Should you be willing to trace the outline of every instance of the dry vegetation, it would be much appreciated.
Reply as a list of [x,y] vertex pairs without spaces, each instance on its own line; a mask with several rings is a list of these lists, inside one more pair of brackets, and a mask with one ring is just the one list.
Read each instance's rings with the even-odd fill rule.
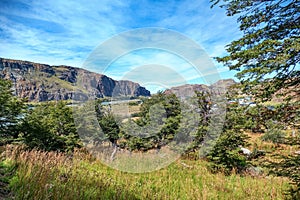
[[15,175],[10,184],[11,189],[14,191],[15,199],[86,199],[254,199],[284,199],[284,192],[288,187],[287,180],[275,177],[259,177],[243,176],[235,174],[226,177],[223,173],[212,174],[207,170],[205,161],[195,161],[180,159],[169,166],[154,172],[137,174],[121,172],[113,169],[104,165],[82,150],[77,150],[74,154],[70,155],[54,152],[45,152],[34,150],[30,151],[26,151],[19,147],[9,146],[3,155],[5,158],[4,164],[8,166],[18,166]]

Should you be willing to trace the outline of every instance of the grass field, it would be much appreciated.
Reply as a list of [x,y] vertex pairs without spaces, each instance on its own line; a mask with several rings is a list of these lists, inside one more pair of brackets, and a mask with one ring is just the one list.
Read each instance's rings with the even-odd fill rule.
[[10,180],[10,187],[14,194],[15,199],[49,199],[53,200],[70,199],[171,199],[251,199],[255,200],[260,199],[284,199],[284,191],[289,187],[286,179],[275,177],[267,177],[263,176],[259,177],[244,176],[233,174],[229,176],[225,176],[222,172],[215,174],[210,173],[206,168],[207,162],[199,160],[197,161],[179,159],[167,167],[153,172],[136,174],[122,172],[108,167],[82,151],[78,151],[72,156],[61,153],[35,151],[25,151],[18,149],[6,149],[4,164],[8,166],[17,164],[16,176]]

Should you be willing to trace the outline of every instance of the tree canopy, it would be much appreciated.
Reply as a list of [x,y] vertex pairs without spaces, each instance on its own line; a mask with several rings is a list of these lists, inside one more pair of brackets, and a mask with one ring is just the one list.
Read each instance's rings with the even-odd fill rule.
[[13,96],[12,89],[12,85],[11,81],[2,79],[0,77],[0,131],[0,136],[3,140],[4,137],[7,141],[8,140],[15,138],[18,136],[18,132],[17,127],[18,119],[23,112],[25,105],[24,106],[24,101],[17,98],[17,97]]
[[218,61],[224,63],[231,70],[238,70],[237,76],[243,84],[245,91],[247,90],[264,100],[268,100],[275,93],[282,89],[287,93],[295,95],[299,95],[300,77],[300,68],[299,64],[300,56],[300,0],[219,0],[211,0],[212,6],[220,5],[220,7],[225,8],[227,16],[238,16],[239,28],[243,32],[243,36],[237,40],[231,42],[227,47],[227,51],[229,55],[217,58]]
[[[227,16],[238,16],[238,20],[243,36],[237,40],[231,42],[227,47],[227,51],[229,55],[217,58],[218,61],[223,63],[231,69],[239,71],[236,75],[241,81],[244,91],[252,94],[262,101],[270,100],[274,94],[281,94],[287,100],[297,97],[292,106],[288,103],[275,114],[281,122],[292,124],[295,128],[297,123],[299,114],[299,100],[300,92],[299,88],[300,84],[300,0],[211,0],[212,6],[219,5],[227,10]],[[275,170],[280,171],[277,174],[289,177],[296,186],[289,191],[292,199],[299,199],[300,194],[299,171],[299,164],[300,156],[291,155],[278,164]],[[280,138],[282,134],[279,127],[273,127],[269,124],[268,131],[263,138],[265,140],[271,140],[276,143],[282,142],[284,138]]]
[[61,101],[56,103],[52,102],[43,103],[36,106],[26,114],[21,125],[20,131],[22,132],[21,138],[26,145],[30,148],[36,148],[43,149],[48,151],[53,150],[66,151],[70,151],[74,149],[82,146],[76,128],[73,118],[72,111],[73,110],[69,107],[65,105],[67,104]]

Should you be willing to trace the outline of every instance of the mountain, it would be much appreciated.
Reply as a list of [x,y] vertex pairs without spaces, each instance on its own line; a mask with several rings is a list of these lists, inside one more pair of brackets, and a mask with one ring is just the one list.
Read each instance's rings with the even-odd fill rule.
[[232,79],[222,79],[224,80],[220,80],[213,84],[208,86],[209,85],[201,84],[187,84],[170,88],[165,91],[166,94],[174,93],[176,96],[181,97],[191,97],[195,94],[195,90],[196,91],[202,92],[200,91],[209,92],[213,92],[216,94],[223,94],[228,88],[237,83]]
[[29,101],[34,101],[38,102],[56,100],[66,100],[70,99],[77,100],[82,100],[87,99],[90,94],[98,98],[107,97],[117,97],[146,96],[150,96],[150,92],[139,84],[134,82],[125,80],[117,81],[105,75],[92,72],[84,69],[63,65],[57,66],[53,66],[26,61],[8,59],[0,58],[0,78],[8,79],[13,82],[14,90],[16,95],[22,98],[28,98]]
[[211,89],[216,89],[214,90],[218,89],[221,90],[225,88],[226,90],[233,85],[237,84],[237,82],[232,79],[222,79],[218,81],[210,86]]
[[210,88],[206,85],[202,84],[186,84],[181,86],[171,87],[171,88],[166,90],[165,93],[167,94],[174,93],[176,96],[181,97],[189,97],[193,96],[195,91],[208,91],[209,89]]

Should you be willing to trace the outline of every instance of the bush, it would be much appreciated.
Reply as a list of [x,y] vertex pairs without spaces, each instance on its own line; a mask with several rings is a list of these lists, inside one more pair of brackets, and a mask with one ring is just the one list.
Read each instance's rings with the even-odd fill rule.
[[239,151],[239,146],[245,144],[245,139],[244,135],[228,130],[219,137],[214,147],[208,155],[207,158],[211,163],[209,167],[212,172],[217,172],[221,170],[222,171],[227,175],[228,175],[234,170],[239,173],[243,171],[245,168],[247,163],[246,160],[247,160],[245,156],[240,154]]
[[136,101],[134,102],[129,102],[128,105],[131,106],[138,106],[139,104],[140,103]]
[[0,132],[0,145],[11,142],[18,137],[18,124],[20,120],[20,117],[23,113],[25,108],[24,101],[17,98],[17,97],[13,96],[12,89],[12,85],[11,81],[0,78]]
[[285,159],[278,163],[273,163],[272,168],[273,166],[272,172],[279,176],[282,176],[287,177],[290,179],[291,183],[291,185],[289,189],[286,193],[287,200],[288,199],[296,199],[294,200],[300,199],[300,172],[299,174],[300,166],[300,155],[293,156],[289,155],[291,156],[283,157]]
[[224,173],[228,175],[234,170],[239,173],[244,171],[247,164],[247,158],[239,153],[240,149],[240,146],[247,146],[246,139],[249,137],[241,131],[243,126],[244,120],[240,115],[243,115],[242,111],[238,105],[228,105],[227,110],[225,122],[223,128],[222,133],[218,139],[217,139],[216,143],[212,149],[208,153],[207,158],[211,163],[209,167],[211,171],[216,172],[220,170],[225,172]]
[[132,112],[131,117],[140,117],[140,113],[133,113]]
[[70,151],[77,147],[81,147],[81,142],[80,142],[74,122],[71,108],[66,106],[65,102],[60,102],[56,103],[44,103],[35,107],[34,109],[29,111],[26,115],[21,126],[21,140],[30,148],[37,148],[49,151],[51,150],[66,151]]
[[266,141],[271,142],[277,145],[281,144],[279,143],[284,143],[285,138],[284,135],[283,131],[281,129],[282,127],[278,124],[275,123],[277,122],[269,121],[268,120],[267,125],[268,128],[266,132],[261,138],[262,141]]
[[152,95],[152,97],[148,99],[144,99],[144,101],[141,107],[141,113],[135,113],[130,116],[135,117],[141,117],[134,121],[130,120],[122,125],[121,130],[121,139],[124,139],[121,146],[130,150],[139,150],[146,151],[154,148],[158,149],[172,141],[176,132],[178,128],[179,120],[181,112],[179,99],[173,94],[166,94],[159,92],[158,94]]

